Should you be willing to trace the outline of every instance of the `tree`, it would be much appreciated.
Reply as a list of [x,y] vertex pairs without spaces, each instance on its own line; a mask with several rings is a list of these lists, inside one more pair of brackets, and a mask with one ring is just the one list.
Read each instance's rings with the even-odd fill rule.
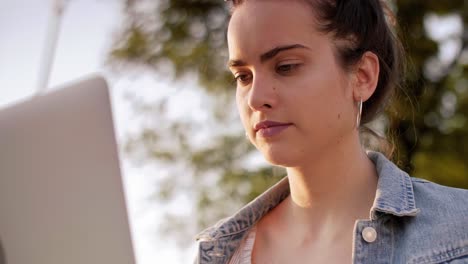
[[[210,102],[205,110],[212,117],[202,124],[193,120],[168,120],[170,125],[162,127],[148,127],[137,137],[129,140],[127,145],[130,155],[141,152],[149,161],[158,162],[159,166],[171,166],[175,175],[182,172],[188,177],[181,179],[175,176],[165,179],[160,194],[162,198],[171,199],[177,184],[177,191],[190,193],[195,199],[199,213],[196,229],[204,227],[225,216],[263,191],[285,174],[281,170],[267,166],[247,166],[248,161],[254,154],[253,149],[244,138],[233,103],[233,85],[229,84],[230,75],[224,66],[227,60],[225,34],[228,21],[228,9],[225,3],[219,0],[170,0],[158,2],[128,0],[125,11],[126,21],[110,55],[111,63],[124,62],[130,67],[143,66],[158,72],[171,72],[175,81],[189,75],[198,78],[198,90]],[[468,166],[466,159],[468,152],[468,4],[462,0],[440,1],[398,0],[393,3],[400,23],[400,35],[404,36],[404,43],[408,52],[409,64],[407,78],[386,113],[387,126],[398,150],[397,164],[414,175],[447,185],[468,188]],[[209,126],[221,132],[211,136],[215,138],[207,143],[197,140],[200,136],[187,131],[198,131],[201,126]],[[450,34],[433,34],[443,21],[451,20]],[[159,107],[149,107],[160,116],[164,116],[164,106],[167,102],[162,100]],[[447,49],[451,55],[444,55]],[[177,161],[178,166],[172,166]]]

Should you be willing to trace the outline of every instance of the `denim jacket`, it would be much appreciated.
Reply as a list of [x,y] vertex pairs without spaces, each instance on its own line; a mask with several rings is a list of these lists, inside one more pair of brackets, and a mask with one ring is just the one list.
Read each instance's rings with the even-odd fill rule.
[[[375,199],[370,212],[370,220],[358,220],[354,226],[352,263],[372,264],[407,263],[415,264],[444,263],[459,264],[468,263],[468,190],[459,189],[442,186],[422,179],[412,178],[381,154],[376,152],[368,152],[368,156],[374,163],[379,177]],[[250,229],[267,213],[289,195],[289,184],[286,177],[243,208],[233,216],[220,221],[217,225],[207,229],[198,235],[199,247],[195,264],[223,264],[228,262]],[[362,235],[365,228],[372,231],[375,237]]]

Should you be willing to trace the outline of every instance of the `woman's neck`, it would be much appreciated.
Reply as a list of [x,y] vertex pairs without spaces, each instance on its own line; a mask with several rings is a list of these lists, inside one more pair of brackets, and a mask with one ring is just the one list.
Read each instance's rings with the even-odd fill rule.
[[288,219],[298,227],[303,226],[315,230],[323,228],[333,230],[361,218],[368,218],[370,209],[374,200],[378,178],[373,163],[369,159],[357,140],[351,140],[346,144],[340,144],[339,149],[332,149],[322,154],[311,162],[305,162],[303,166],[287,169],[290,187],[291,195],[286,201]]

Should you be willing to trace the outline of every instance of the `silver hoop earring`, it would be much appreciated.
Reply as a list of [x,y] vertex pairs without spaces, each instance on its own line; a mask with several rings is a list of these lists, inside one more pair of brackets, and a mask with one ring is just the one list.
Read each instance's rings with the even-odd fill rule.
[[359,129],[360,125],[362,112],[362,108],[363,104],[362,97],[360,97],[360,99],[357,106],[358,106],[358,111],[356,123],[356,128]]

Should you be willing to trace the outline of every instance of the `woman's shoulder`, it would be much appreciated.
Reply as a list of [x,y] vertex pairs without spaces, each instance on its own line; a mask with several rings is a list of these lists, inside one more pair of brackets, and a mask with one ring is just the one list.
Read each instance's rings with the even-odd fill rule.
[[448,221],[451,219],[459,217],[463,217],[468,221],[468,190],[441,185],[427,180],[412,177],[412,179],[415,199],[418,209],[428,211],[434,214],[442,216]]
[[378,203],[387,209],[384,205],[392,204],[395,208],[395,215],[401,215],[400,211],[409,210],[413,213],[420,211],[435,218],[440,215],[444,217],[447,221],[461,217],[468,218],[468,190],[445,186],[423,179],[412,177],[387,158],[382,154],[377,152],[368,152],[369,158],[375,163],[377,172],[379,176],[378,191]]
[[409,258],[404,262],[411,263],[453,263],[468,263],[468,190],[445,186],[419,178],[411,178],[414,195],[414,199],[418,212],[414,217],[408,217],[398,218],[397,222],[393,226],[394,236],[396,240],[395,247],[396,252],[407,252],[398,256],[402,257],[406,256]]

